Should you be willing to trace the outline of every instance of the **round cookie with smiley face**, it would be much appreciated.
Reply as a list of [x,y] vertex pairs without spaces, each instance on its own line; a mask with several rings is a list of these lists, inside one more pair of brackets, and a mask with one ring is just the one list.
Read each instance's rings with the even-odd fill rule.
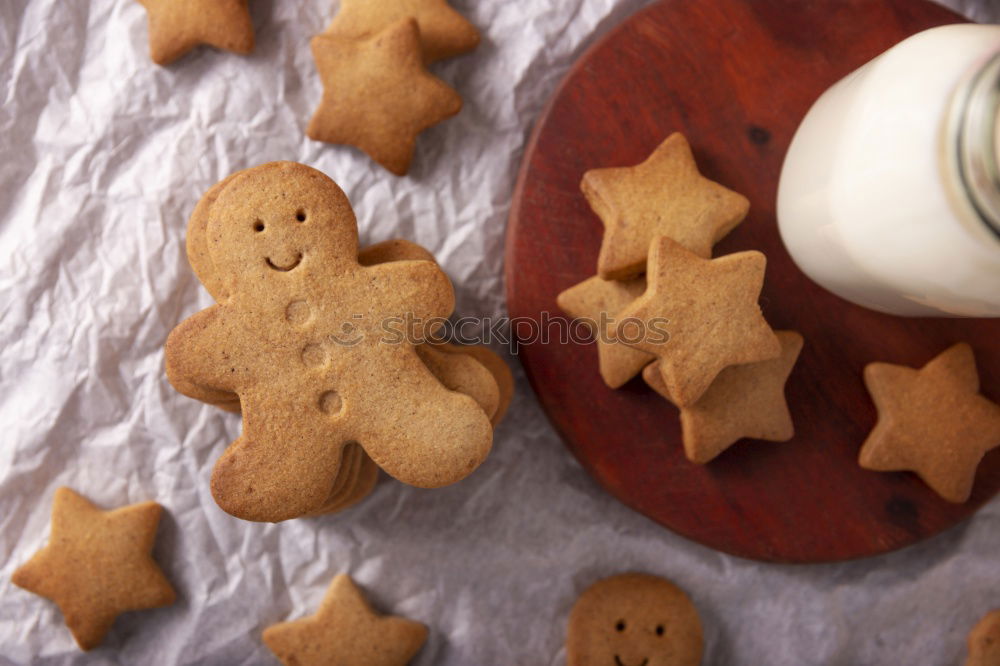
[[964,666],[995,666],[1000,665],[1000,610],[994,610],[983,617],[972,630],[968,636],[967,642],[968,646],[968,656]]
[[579,597],[570,614],[567,638],[567,666],[697,666],[701,660],[703,646],[702,627],[697,611],[685,592],[665,579],[641,573],[626,573],[601,580],[591,586]]

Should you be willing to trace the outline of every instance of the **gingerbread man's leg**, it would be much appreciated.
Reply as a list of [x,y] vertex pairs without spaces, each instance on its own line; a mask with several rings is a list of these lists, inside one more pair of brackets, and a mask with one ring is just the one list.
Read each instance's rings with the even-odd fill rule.
[[[216,463],[211,480],[212,493],[220,507],[232,515],[246,520],[276,522],[302,516],[317,510],[327,502],[341,466],[343,448],[349,440],[339,426],[337,419],[324,418],[324,414],[312,411],[298,402],[299,396],[258,396],[252,391],[241,396],[243,403],[243,433],[227,449]],[[287,414],[295,414],[296,418],[287,418]]]
[[[411,346],[377,344],[363,353],[372,357],[356,359],[366,367],[367,400],[356,405],[348,399],[349,429],[370,457],[386,472],[406,484],[429,488],[444,486],[464,478],[484,460],[492,445],[492,427],[488,416],[470,396],[447,389],[427,368]],[[382,392],[371,392],[371,386],[386,387]]]

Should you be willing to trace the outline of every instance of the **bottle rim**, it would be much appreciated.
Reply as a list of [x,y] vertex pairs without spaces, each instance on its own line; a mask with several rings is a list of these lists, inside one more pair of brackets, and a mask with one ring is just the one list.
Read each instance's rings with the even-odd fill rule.
[[957,136],[957,169],[959,178],[973,207],[988,228],[1000,239],[1000,164],[997,159],[1000,148],[1000,137],[997,133],[1000,122],[1000,53],[997,53],[984,64],[969,81],[958,117]]

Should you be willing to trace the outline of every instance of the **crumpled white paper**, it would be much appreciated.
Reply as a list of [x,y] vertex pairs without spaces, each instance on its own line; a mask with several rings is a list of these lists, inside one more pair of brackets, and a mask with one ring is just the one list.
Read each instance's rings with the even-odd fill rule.
[[[708,664],[958,664],[968,629],[985,611],[999,606],[1000,503],[993,502],[971,521],[928,542],[891,555],[833,566],[772,566],[736,559],[685,541],[619,504],[588,478],[551,430],[516,364],[519,391],[488,460],[472,477],[452,487],[432,491],[409,488],[384,477],[368,500],[341,515],[269,525],[242,522],[218,510],[207,488],[212,463],[239,431],[239,419],[174,393],[164,378],[162,344],[174,324],[212,302],[187,266],[183,244],[186,218],[205,189],[232,171],[276,159],[298,160],[326,172],[342,186],[356,208],[364,244],[401,236],[431,248],[456,284],[460,315],[502,315],[503,239],[515,176],[531,126],[570,64],[594,40],[642,5],[644,0],[456,0],[452,3],[484,31],[477,52],[435,66],[434,71],[464,95],[463,113],[422,135],[410,177],[394,178],[355,151],[309,141],[303,130],[322,91],[307,44],[336,11],[329,0],[250,1],[258,44],[249,58],[202,48],[165,70],[148,61],[145,11],[133,0],[0,2],[0,413],[0,664],[274,664],[259,638],[265,625],[313,612],[333,575],[347,571],[364,587],[377,608],[425,622],[432,632],[416,663],[460,666],[562,664],[566,615],[578,593],[597,578],[628,569],[669,576],[690,592],[705,621]],[[152,498],[166,506],[155,553],[180,595],[175,606],[122,616],[99,650],[80,654],[53,605],[10,584],[11,572],[46,541],[53,490],[67,484],[107,508]],[[1000,7],[991,0],[950,0],[949,4],[980,21],[1000,21]]]

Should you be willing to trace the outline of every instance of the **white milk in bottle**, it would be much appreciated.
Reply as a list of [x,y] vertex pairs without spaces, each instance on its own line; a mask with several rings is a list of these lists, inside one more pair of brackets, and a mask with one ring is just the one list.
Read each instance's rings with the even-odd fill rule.
[[897,315],[1000,317],[1000,32],[1000,26],[961,24],[933,28],[904,40],[828,89],[814,104],[799,127],[786,156],[779,183],[777,213],[781,236],[795,262],[811,279],[842,297],[867,307]]

